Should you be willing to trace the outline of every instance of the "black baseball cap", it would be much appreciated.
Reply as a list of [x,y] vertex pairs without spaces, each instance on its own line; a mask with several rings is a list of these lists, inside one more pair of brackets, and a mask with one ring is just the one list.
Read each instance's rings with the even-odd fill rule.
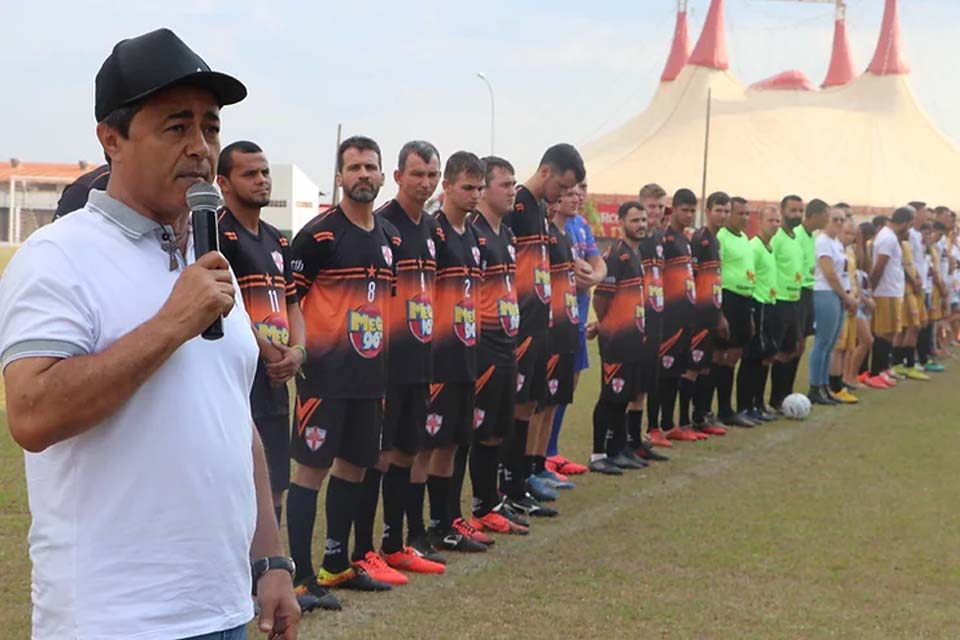
[[137,37],[119,41],[102,65],[96,76],[95,116],[98,123],[116,109],[137,100],[145,98],[161,90],[177,84],[187,84],[209,89],[217,96],[220,106],[238,103],[246,97],[247,89],[240,81],[228,75],[214,71],[171,30],[162,28]]

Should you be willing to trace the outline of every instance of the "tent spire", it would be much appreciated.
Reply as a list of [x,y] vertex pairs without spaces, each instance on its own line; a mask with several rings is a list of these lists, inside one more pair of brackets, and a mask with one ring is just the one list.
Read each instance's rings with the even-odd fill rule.
[[852,59],[846,28],[846,7],[843,0],[838,0],[837,7],[832,53],[827,75],[821,86],[825,88],[845,85],[854,79],[856,74]]
[[897,0],[886,0],[885,8],[880,35],[873,59],[868,69],[869,72],[875,75],[892,75],[909,73],[909,68],[904,59],[901,41],[899,21],[897,11]]
[[687,0],[677,0],[677,13],[675,30],[671,50],[661,77],[661,82],[669,82],[675,80],[687,62],[690,56],[687,16]]
[[723,0],[712,0],[700,37],[689,61],[690,64],[721,70],[729,69],[729,60],[726,48],[723,15]]

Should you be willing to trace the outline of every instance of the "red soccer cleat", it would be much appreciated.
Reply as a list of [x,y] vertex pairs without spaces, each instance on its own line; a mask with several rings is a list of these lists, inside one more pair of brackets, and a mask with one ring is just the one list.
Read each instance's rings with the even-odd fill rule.
[[425,559],[418,554],[410,547],[404,547],[401,551],[388,554],[381,552],[383,560],[392,568],[401,571],[424,574],[443,574],[445,571],[445,565]]
[[887,384],[888,388],[897,386],[897,380],[891,376],[888,372],[884,371],[877,375]]
[[408,578],[404,574],[397,571],[389,566],[380,555],[371,551],[366,553],[363,559],[353,563],[354,566],[359,568],[366,572],[369,577],[377,581],[392,585],[402,586],[408,584]]
[[480,531],[492,531],[496,533],[525,535],[529,533],[529,528],[513,522],[506,518],[495,512],[492,511],[481,517],[472,516],[470,520],[470,525]]
[[705,434],[711,435],[722,436],[726,435],[727,429],[723,427],[718,425],[709,424],[705,424],[700,427],[700,431]]
[[663,431],[659,429],[653,429],[649,431],[650,442],[653,446],[667,448],[672,447],[672,443],[666,438]]
[[692,432],[676,427],[665,432],[665,437],[667,440],[693,442],[700,439]]
[[469,523],[462,518],[458,518],[453,521],[452,525],[453,529],[462,535],[469,538],[475,542],[487,546],[491,546],[496,542],[493,538],[475,528]]
[[589,471],[588,467],[565,458],[558,455],[548,458],[548,469],[551,464],[555,467],[551,470],[559,475],[582,475]]
[[862,381],[867,387],[875,389],[889,389],[890,387],[881,375],[871,376],[866,378]]

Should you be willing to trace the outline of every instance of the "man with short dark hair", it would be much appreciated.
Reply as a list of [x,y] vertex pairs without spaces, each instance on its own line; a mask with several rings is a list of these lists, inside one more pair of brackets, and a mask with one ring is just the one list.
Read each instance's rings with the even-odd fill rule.
[[776,281],[776,304],[773,312],[777,314],[782,336],[770,373],[771,382],[770,405],[776,411],[780,411],[783,400],[793,392],[798,363],[805,347],[804,333],[806,309],[806,302],[801,300],[805,266],[804,249],[796,232],[802,223],[804,207],[802,199],[795,195],[788,195],[781,200],[780,209],[781,224],[770,242],[777,268]]
[[[221,107],[240,102],[248,92],[238,80],[214,71],[170,30],[162,29],[119,42],[101,66],[96,78],[96,136],[113,165],[106,191],[94,190],[84,208],[34,233],[12,259],[0,282],[0,347],[11,436],[28,452],[25,464],[31,516],[33,639],[97,638],[111,640],[211,637],[239,640],[254,613],[251,590],[255,585],[260,609],[259,630],[275,639],[294,640],[300,615],[291,582],[292,562],[284,557],[273,509],[262,444],[251,419],[249,394],[256,368],[257,347],[226,259],[216,251],[195,257],[186,195],[190,187],[214,180],[220,148]],[[199,337],[217,319],[222,317],[223,336],[214,342]]]
[[905,295],[905,279],[903,247],[898,236],[905,231],[912,221],[915,213],[911,207],[901,207],[896,210],[882,229],[877,232],[873,242],[872,268],[869,277],[875,307],[872,319],[872,329],[875,341],[871,358],[871,376],[879,376],[884,374],[890,366],[894,339],[901,331],[903,324],[903,299]]
[[[337,153],[337,181],[345,196],[339,205],[308,222],[294,239],[292,250],[294,273],[306,327],[307,355],[303,376],[297,379],[296,426],[291,449],[296,465],[288,494],[287,520],[291,552],[296,562],[296,585],[323,599],[332,587],[369,591],[388,591],[391,585],[370,574],[385,567],[371,558],[351,564],[348,552],[349,535],[362,497],[365,470],[379,463],[382,403],[386,388],[385,326],[389,323],[389,301],[395,281],[394,249],[402,244],[399,233],[389,221],[374,215],[373,204],[383,183],[381,148],[370,137],[354,136],[342,141]],[[315,572],[312,557],[312,537],[316,516],[318,494],[326,474],[331,473],[326,496],[326,540],[321,570]]]

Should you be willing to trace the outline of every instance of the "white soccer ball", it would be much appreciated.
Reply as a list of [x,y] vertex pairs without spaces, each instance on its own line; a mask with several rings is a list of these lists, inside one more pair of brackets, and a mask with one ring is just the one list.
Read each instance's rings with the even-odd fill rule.
[[784,414],[788,419],[797,420],[803,420],[809,416],[812,406],[810,400],[806,395],[799,393],[793,393],[785,398],[781,407]]

